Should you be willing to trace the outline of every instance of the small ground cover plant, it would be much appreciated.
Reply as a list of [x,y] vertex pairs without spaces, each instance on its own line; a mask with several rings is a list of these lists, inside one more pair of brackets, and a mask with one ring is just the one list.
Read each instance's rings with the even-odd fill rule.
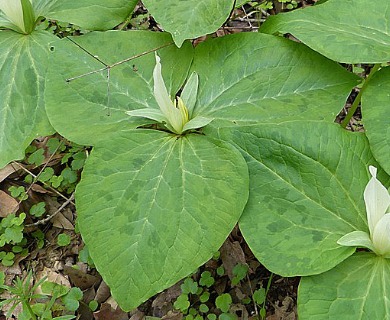
[[[135,31],[92,32],[82,36],[59,40],[43,39],[42,56],[49,57],[49,66],[61,61],[55,68],[45,68],[44,95],[45,115],[53,128],[69,140],[94,147],[86,163],[76,194],[79,227],[96,267],[112,290],[112,294],[124,310],[131,310],[150,297],[190,274],[216,252],[237,222],[247,243],[257,258],[272,272],[285,276],[303,276],[299,291],[299,317],[326,319],[348,312],[355,318],[385,318],[389,310],[384,294],[378,299],[378,294],[389,290],[385,275],[388,271],[387,246],[388,233],[386,192],[389,185],[388,89],[389,85],[388,49],[390,36],[387,30],[389,6],[384,0],[368,11],[363,0],[338,1],[330,0],[317,6],[279,15],[268,20],[257,33],[242,33],[215,39],[210,38],[194,47],[186,40],[213,30],[224,20],[234,1],[203,1],[198,6],[210,5],[207,14],[219,11],[218,17],[210,24],[206,14],[186,29],[182,20],[172,19],[172,11],[161,11],[158,4],[145,2],[162,26],[172,34]],[[371,182],[380,183],[381,223],[372,224],[372,210],[365,210],[364,191]],[[360,85],[360,91],[342,126],[332,123],[355,85]],[[350,133],[344,129],[360,101],[366,133]],[[337,62],[356,64],[372,63],[371,74],[364,80],[341,67]],[[35,34],[16,23],[17,29],[0,32],[19,38],[21,33]],[[225,296],[217,303],[224,314],[230,298]],[[279,37],[288,32],[303,43]],[[40,154],[31,152],[31,162],[39,161]],[[356,247],[365,247],[375,252],[356,252]],[[182,297],[178,306],[181,310],[188,304]],[[180,11],[189,4],[175,1]],[[350,272],[352,264],[360,266],[356,272]],[[351,14],[356,18],[347,24],[339,21],[348,21]],[[195,29],[198,23],[207,27]],[[324,290],[331,284],[335,290]]]

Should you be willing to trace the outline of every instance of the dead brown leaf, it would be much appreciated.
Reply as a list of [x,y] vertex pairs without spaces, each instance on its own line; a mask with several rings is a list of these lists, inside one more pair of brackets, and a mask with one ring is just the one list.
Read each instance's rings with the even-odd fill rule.
[[100,277],[85,273],[82,271],[78,269],[64,265],[64,273],[69,276],[70,280],[74,286],[78,287],[82,290],[86,290],[100,281]]
[[246,264],[245,254],[244,253],[238,241],[233,241],[233,242],[228,238],[224,243],[221,248],[220,251],[220,257],[221,259],[226,272],[230,280],[234,277],[233,273],[233,269],[238,263],[245,264]]
[[19,206],[18,201],[3,191],[0,190],[0,217],[3,218],[7,217],[9,214],[14,213],[18,210]]
[[13,173],[14,173],[18,170],[17,166],[11,165],[13,164],[9,164],[3,168],[0,169],[0,182],[4,181],[7,177]]
[[96,320],[128,320],[129,318],[126,312],[122,311],[119,307],[114,308],[113,309],[109,303],[103,303],[101,306],[100,310],[96,312],[94,312],[94,316]]

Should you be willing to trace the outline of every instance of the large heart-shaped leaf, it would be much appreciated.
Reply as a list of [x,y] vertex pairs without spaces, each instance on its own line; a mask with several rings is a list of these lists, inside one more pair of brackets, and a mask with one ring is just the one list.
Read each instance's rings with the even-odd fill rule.
[[[62,61],[55,68],[51,69],[47,77],[46,109],[51,122],[58,132],[69,139],[81,144],[90,145],[101,139],[106,139],[107,134],[113,133],[123,128],[136,127],[139,123],[135,121],[130,123],[130,117],[125,111],[149,107],[159,109],[153,95],[153,84],[152,73],[155,62],[154,51],[162,47],[158,52],[163,63],[163,74],[169,91],[174,96],[185,80],[192,59],[193,51],[191,44],[187,43],[180,49],[175,47],[169,34],[136,31],[130,32],[109,31],[102,33],[98,32],[90,33],[82,37],[71,38],[78,44],[73,44],[67,39],[60,40],[52,43],[52,49],[51,62]],[[106,69],[66,83],[66,79],[79,76],[115,63],[138,55],[138,58],[111,68],[109,80]]]
[[314,319],[318,320],[335,319],[368,320],[385,319],[389,319],[390,307],[390,281],[388,276],[390,272],[390,260],[379,257],[371,253],[361,252],[350,257],[333,269],[320,275],[308,277],[302,277],[298,293],[298,310],[300,319]]
[[209,117],[220,120],[224,120],[232,125],[247,123],[259,123],[298,119],[318,119],[332,121],[343,106],[351,89],[358,81],[357,77],[349,73],[337,64],[325,58],[301,44],[277,37],[263,34],[242,33],[205,42],[196,47],[192,70],[199,74],[200,82],[197,102],[193,114]]
[[52,0],[36,0],[32,2],[37,16],[43,16],[49,18],[72,23],[89,30],[106,30],[114,27],[126,19],[125,18],[131,14],[138,1],[136,0],[112,0],[108,1],[104,0],[82,0],[74,1]]
[[98,270],[111,288],[113,295],[123,310],[130,310],[156,293],[172,285],[204,263],[216,252],[233,228],[242,212],[248,196],[248,173],[245,161],[239,152],[227,144],[210,139],[205,136],[195,134],[179,137],[163,132],[147,130],[118,131],[112,140],[100,141],[91,154],[84,169],[82,179],[76,190],[76,197],[80,230]]
[[167,0],[163,1],[147,0],[142,1],[146,6],[148,10],[165,31],[171,33],[176,45],[180,47],[186,39],[191,39],[214,32],[227,20],[234,5],[234,0]]
[[55,131],[51,126],[47,118],[44,108],[44,103],[45,75],[47,67],[48,53],[48,48],[47,43],[53,40],[54,36],[44,32],[35,32],[28,36],[19,34],[12,31],[0,31],[0,123],[0,168],[4,166],[12,160],[23,158],[25,149],[33,139],[39,136],[51,134]]
[[333,60],[346,63],[377,63],[390,61],[390,31],[388,27],[390,18],[390,2],[386,0],[375,1],[375,5],[371,5],[365,0],[330,0],[323,4],[270,17],[262,26],[260,31],[267,33],[290,33],[308,46]]
[[364,126],[366,131],[366,134],[370,142],[370,146],[373,153],[377,160],[386,171],[390,174],[390,97],[390,67],[382,69],[373,76],[362,97],[362,109]]
[[363,194],[364,189],[369,179],[368,164],[375,163],[368,146],[368,142],[363,134],[354,134],[346,131],[335,124],[314,121],[308,122],[294,121],[280,124],[266,124],[234,130],[221,129],[222,138],[229,141],[233,139],[235,145],[240,149],[247,160],[250,174],[250,197],[239,224],[244,237],[256,257],[271,271],[286,276],[317,274],[329,270],[352,254],[355,249],[341,246],[336,243],[340,237],[354,230],[368,231]]

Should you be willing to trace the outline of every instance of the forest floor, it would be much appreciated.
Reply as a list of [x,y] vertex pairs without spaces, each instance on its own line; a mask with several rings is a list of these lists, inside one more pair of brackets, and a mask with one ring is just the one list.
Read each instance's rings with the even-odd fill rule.
[[[58,299],[52,309],[53,315],[73,314],[79,319],[91,320],[164,319],[216,319],[223,311],[225,304],[228,310],[221,319],[249,319],[290,320],[297,319],[297,294],[299,277],[285,278],[271,273],[258,262],[245,242],[236,226],[224,244],[212,259],[195,271],[192,275],[153,297],[130,313],[122,311],[111,296],[109,289],[94,267],[75,225],[77,214],[74,206],[73,193],[80,177],[83,163],[90,149],[74,145],[58,135],[35,140],[26,152],[26,159],[15,162],[0,170],[0,219],[4,219],[13,213],[27,212],[25,220],[18,227],[16,222],[13,231],[16,237],[21,234],[23,238],[19,246],[4,245],[1,249],[0,257],[4,263],[0,265],[0,270],[4,276],[4,283],[12,287],[16,278],[25,279],[30,269],[32,273],[31,285],[43,278],[61,285],[69,289],[80,288],[82,296],[75,298],[76,307],[72,306],[67,299]],[[253,1],[232,11],[230,19],[211,37],[218,37],[237,32],[256,32],[261,23],[270,15],[284,11],[288,11],[285,4],[275,1],[272,9],[265,10],[255,6]],[[159,26],[140,3],[132,19],[118,28],[159,30]],[[65,36],[74,31],[71,26],[62,27],[58,26],[56,33]],[[20,319],[22,308],[21,303],[10,313],[11,319]],[[51,170],[60,182],[49,184],[45,177]],[[11,298],[15,295],[10,290],[1,290],[0,300]],[[7,304],[0,313],[0,320],[4,319],[13,304]],[[296,1],[299,7],[312,5],[317,1]],[[360,131],[359,114],[350,127]],[[194,39],[194,46],[205,38]],[[8,261],[3,255],[10,253]],[[44,209],[40,208],[39,203],[44,203]],[[343,110],[338,120],[342,118]]]

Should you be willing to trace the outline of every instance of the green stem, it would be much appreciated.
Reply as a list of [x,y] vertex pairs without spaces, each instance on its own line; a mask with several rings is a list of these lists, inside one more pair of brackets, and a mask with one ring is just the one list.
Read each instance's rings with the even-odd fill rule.
[[374,65],[369,74],[365,80],[362,87],[359,92],[349,110],[349,111],[342,122],[341,125],[344,129],[347,126],[357,109],[361,101],[361,97],[373,75],[377,72],[381,65],[380,63]]
[[23,301],[22,305],[27,309],[30,315],[32,320],[37,320],[37,318],[32,309],[30,305],[28,299],[27,301]]
[[129,15],[122,24],[122,26],[117,30],[123,31],[127,26],[130,22],[132,18],[133,13],[131,11]]
[[[267,286],[265,292],[265,298],[263,304],[262,309],[265,309],[266,301],[267,296],[272,282],[273,276],[275,274],[271,273],[269,278],[268,281]],[[261,319],[264,319],[262,316]]]

